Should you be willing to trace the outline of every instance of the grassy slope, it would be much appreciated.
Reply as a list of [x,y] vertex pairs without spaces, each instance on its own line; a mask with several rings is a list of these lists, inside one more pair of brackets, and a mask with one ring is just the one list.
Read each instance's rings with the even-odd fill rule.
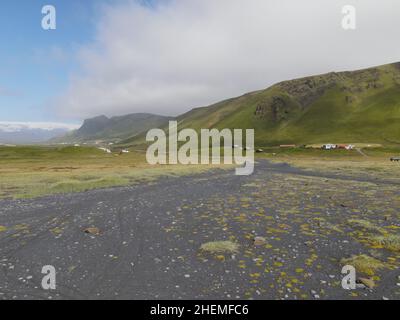
[[[400,143],[400,64],[391,64],[359,71],[351,72],[334,73],[283,82],[275,85],[265,90],[250,93],[240,97],[227,100],[208,107],[195,109],[183,115],[178,118],[180,128],[192,128],[196,129],[205,128],[254,128],[256,132],[256,145],[262,146],[289,143],[301,144],[320,143],[354,143],[358,142],[379,143]],[[126,144],[139,144],[144,142],[144,134],[123,142]],[[274,107],[275,99],[280,99],[280,106]],[[261,115],[255,112],[261,108]]]

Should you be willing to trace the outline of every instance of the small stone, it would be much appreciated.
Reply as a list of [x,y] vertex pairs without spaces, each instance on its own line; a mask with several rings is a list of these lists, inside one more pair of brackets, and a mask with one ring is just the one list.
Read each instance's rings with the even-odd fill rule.
[[158,258],[154,258],[154,262],[157,264],[161,263],[162,261],[162,260]]
[[266,239],[263,237],[258,237],[260,236],[254,238],[254,245],[257,246],[261,246],[266,244]]
[[97,235],[101,234],[100,233],[100,230],[98,228],[94,227],[91,227],[84,230],[84,232],[88,234]]
[[363,284],[370,289],[373,289],[376,285],[374,280],[373,279],[363,278],[358,278],[359,282]]

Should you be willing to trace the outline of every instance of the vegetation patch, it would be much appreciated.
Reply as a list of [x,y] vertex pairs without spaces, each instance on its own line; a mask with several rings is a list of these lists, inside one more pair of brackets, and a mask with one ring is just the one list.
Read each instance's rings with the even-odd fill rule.
[[200,249],[201,251],[213,254],[226,253],[234,253],[238,252],[239,248],[239,244],[229,241],[218,241],[214,242],[209,242],[202,245]]
[[351,226],[361,228],[372,232],[385,233],[386,231],[384,229],[377,226],[367,220],[357,219],[350,219],[348,222]]
[[84,191],[97,188],[104,188],[113,186],[118,185],[122,186],[128,184],[129,180],[117,177],[105,177],[100,179],[88,180],[67,180],[58,182],[51,186],[51,190],[55,193],[68,193]]
[[367,275],[371,276],[375,275],[376,271],[377,271],[386,267],[384,263],[379,260],[374,258],[367,255],[355,255],[351,257],[346,259],[342,259],[341,262],[342,265],[350,265],[354,267],[358,273],[366,274]]
[[371,237],[367,238],[368,242],[375,246],[381,246],[386,249],[394,251],[400,251],[400,235],[391,234],[389,235]]

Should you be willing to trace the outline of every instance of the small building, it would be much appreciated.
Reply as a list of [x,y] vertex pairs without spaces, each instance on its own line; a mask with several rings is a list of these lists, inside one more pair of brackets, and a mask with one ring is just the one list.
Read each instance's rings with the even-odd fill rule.
[[98,149],[110,154],[111,152],[111,150],[110,149],[101,147],[102,148],[98,148]]
[[333,144],[324,144],[322,147],[323,150],[330,150],[337,149],[337,145]]

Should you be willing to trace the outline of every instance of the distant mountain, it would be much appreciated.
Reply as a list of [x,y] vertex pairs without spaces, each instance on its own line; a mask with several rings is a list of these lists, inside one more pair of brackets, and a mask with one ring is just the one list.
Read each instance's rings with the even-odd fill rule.
[[65,136],[58,139],[53,139],[53,142],[92,142],[101,140],[107,142],[117,142],[124,139],[131,138],[145,131],[154,128],[162,127],[168,123],[172,118],[163,116],[143,113],[136,113],[123,116],[109,118],[104,115],[85,120],[82,126],[78,129]]
[[[281,82],[267,89],[246,94],[240,97],[229,99],[207,107],[194,109],[178,117],[179,128],[193,128],[197,130],[207,128],[255,129],[256,144],[261,146],[285,144],[334,143],[353,143],[357,142],[376,143],[400,143],[400,62],[357,71],[332,73]],[[145,134],[120,142],[126,146],[145,143]]]
[[25,122],[27,123],[19,122],[0,122],[0,144],[31,144],[44,143],[50,139],[64,135],[76,127],[73,125],[53,123],[37,123]]

